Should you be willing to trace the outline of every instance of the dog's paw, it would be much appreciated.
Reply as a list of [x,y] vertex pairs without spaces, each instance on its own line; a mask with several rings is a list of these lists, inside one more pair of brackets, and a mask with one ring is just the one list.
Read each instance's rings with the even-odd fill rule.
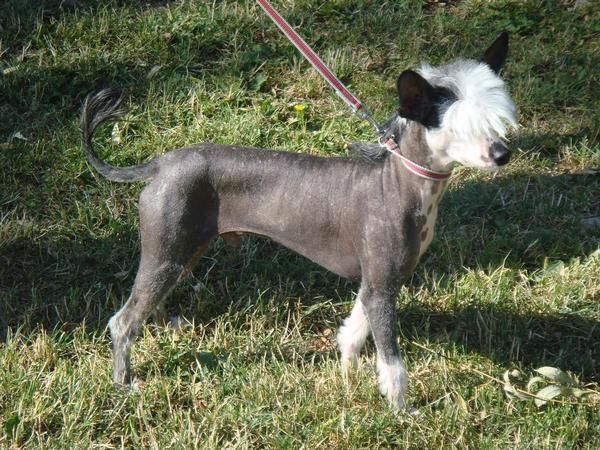
[[185,327],[191,324],[189,320],[182,316],[171,316],[169,320],[169,324],[168,326],[177,331],[181,330]]
[[408,388],[408,375],[402,362],[400,359],[386,363],[378,358],[377,363],[380,393],[385,397],[392,408],[396,411],[405,411],[407,407],[405,399]]
[[417,417],[421,415],[421,411],[419,411],[416,407],[412,406],[407,406],[405,407],[405,411],[409,416],[413,417]]
[[406,405],[405,399],[405,395],[403,393],[391,392],[385,392],[385,393],[381,390],[382,395],[385,397],[388,403],[394,412],[401,413],[406,412],[411,408]]
[[348,355],[341,354],[340,358],[341,368],[343,375],[347,375],[349,371],[359,366],[359,362],[358,355],[355,353]]
[[141,381],[136,378],[133,379],[133,380],[127,383],[117,382],[113,382],[113,385],[115,389],[121,391],[129,393],[141,392],[142,385]]
[[142,388],[142,383],[136,378],[134,378],[130,384],[129,387],[129,391],[132,393],[140,392]]

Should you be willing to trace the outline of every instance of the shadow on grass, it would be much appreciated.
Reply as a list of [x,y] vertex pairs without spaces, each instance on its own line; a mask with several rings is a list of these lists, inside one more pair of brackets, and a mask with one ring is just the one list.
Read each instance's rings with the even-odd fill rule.
[[442,203],[435,240],[425,260],[430,263],[432,268],[440,272],[459,271],[464,268],[495,268],[501,266],[517,269],[538,270],[549,261],[562,260],[587,256],[599,247],[600,230],[586,229],[582,219],[599,214],[600,179],[593,174],[580,173],[551,176],[500,174],[491,182],[469,182],[446,194]]
[[104,329],[108,310],[118,308],[122,298],[128,295],[127,289],[134,274],[130,259],[135,255],[136,236],[125,232],[117,232],[110,240],[95,239],[89,236],[72,239],[53,240],[51,236],[46,236],[47,240],[33,241],[29,236],[19,237],[0,245],[0,339],[5,339],[8,328],[15,330],[19,329],[26,334],[38,329],[59,330],[64,327],[69,328],[75,323],[85,322],[91,332]]
[[584,381],[596,381],[600,375],[600,350],[596,344],[600,339],[600,321],[584,318],[575,313],[560,316],[528,313],[520,314],[493,307],[468,307],[445,312],[436,311],[418,306],[410,306],[399,310],[399,322],[407,351],[421,352],[419,348],[411,345],[410,341],[432,341],[457,347],[460,353],[471,353],[480,354],[508,368],[515,364],[535,368],[546,365],[562,368],[582,375]]
[[[86,94],[105,87],[121,87],[140,101],[146,96],[151,85],[165,91],[161,83],[170,83],[173,90],[190,89],[189,74],[201,77],[210,72],[217,73],[217,78],[230,73],[236,76],[244,76],[243,68],[255,69],[264,59],[261,52],[252,49],[254,42],[248,38],[247,49],[241,49],[243,64],[227,61],[226,51],[236,30],[234,23],[224,25],[219,17],[212,21],[205,17],[191,27],[174,27],[161,13],[147,20],[152,23],[146,23],[147,35],[140,34],[147,45],[140,56],[133,50],[127,53],[128,45],[135,47],[136,43],[126,43],[121,40],[132,38],[121,29],[134,26],[126,20],[132,13],[169,5],[174,2],[163,0],[115,0],[107,2],[100,0],[53,0],[42,2],[31,0],[9,0],[2,8],[0,24],[0,38],[3,42],[4,58],[12,63],[12,67],[0,66],[0,88],[4,93],[3,103],[0,107],[0,142],[10,141],[14,133],[19,132],[33,142],[38,137],[46,138],[78,118],[81,105]],[[44,49],[51,45],[60,45],[61,33],[65,33],[65,41],[76,46],[63,56],[59,47],[48,54],[35,51],[36,46]],[[116,24],[102,14],[103,10],[113,12],[123,11]],[[144,16],[142,12],[132,18],[133,22]],[[77,35],[70,29],[82,28]],[[30,63],[34,57],[39,59],[39,63]],[[111,33],[111,27],[122,26]],[[109,47],[111,52],[103,50],[102,46]],[[123,47],[121,54],[116,50]]]
[[3,0],[3,8],[4,28],[11,32],[16,41],[24,42],[40,25],[50,23],[64,16],[85,13],[92,13],[98,9],[110,7],[114,8],[127,7],[142,10],[165,6],[175,1],[171,0],[47,0]]
[[[400,307],[398,320],[401,331],[400,345],[409,359],[413,359],[412,355],[423,353],[423,347],[412,343],[435,342],[443,347],[438,356],[445,357],[448,353],[471,354],[481,355],[508,369],[516,366],[528,370],[544,366],[558,367],[577,374],[583,383],[596,382],[600,376],[599,358],[600,350],[596,344],[600,339],[600,321],[582,318],[576,314],[559,316],[538,314],[518,314],[500,309],[468,307],[446,312],[441,312],[418,306]],[[262,348],[235,357],[236,364],[260,364],[266,360],[275,360],[302,367],[307,361],[316,364],[338,358],[338,351],[332,341],[319,348],[310,342],[300,348],[274,348],[266,343]],[[230,356],[227,352],[220,350],[204,352],[190,348],[164,348],[161,352],[164,362],[159,365],[162,375],[180,375],[181,367],[197,367],[213,372],[220,372]],[[157,364],[155,359],[141,364],[135,373],[145,381],[146,374]],[[370,354],[375,352],[374,345],[370,341],[367,346]],[[322,343],[315,337],[314,342]]]

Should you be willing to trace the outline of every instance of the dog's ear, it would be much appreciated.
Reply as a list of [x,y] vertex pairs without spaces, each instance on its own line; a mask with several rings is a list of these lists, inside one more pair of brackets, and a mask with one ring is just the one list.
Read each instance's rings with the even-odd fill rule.
[[434,101],[435,93],[433,87],[420,75],[416,72],[411,70],[407,70],[401,73],[397,81],[397,87],[400,106],[398,111],[400,116],[412,120],[416,121],[426,126],[434,126],[437,121],[435,114]]
[[498,73],[502,67],[506,59],[508,52],[508,34],[505,30],[495,40],[485,52],[482,60],[496,73]]

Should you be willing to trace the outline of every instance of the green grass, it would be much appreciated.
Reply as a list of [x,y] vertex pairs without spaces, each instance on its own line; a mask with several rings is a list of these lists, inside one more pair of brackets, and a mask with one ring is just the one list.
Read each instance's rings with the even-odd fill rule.
[[503,389],[503,373],[518,368],[522,387],[540,366],[554,366],[578,376],[580,386],[597,391],[600,372],[600,262],[598,229],[585,228],[581,220],[600,215],[598,66],[600,55],[600,15],[592,5],[573,9],[573,2],[462,1],[440,6],[438,2],[276,1],[276,5],[381,120],[395,107],[394,81],[400,72],[425,60],[436,64],[458,56],[477,57],[503,28],[511,32],[510,58],[504,73],[522,116],[512,164],[496,174],[457,169],[443,204],[435,242],[398,298],[400,337],[411,378],[410,400],[418,409],[418,416],[394,415],[377,392],[373,345],[369,344],[360,369],[342,378],[335,343],[336,329],[350,309],[356,287],[271,242],[248,238],[237,252],[216,241],[192,277],[177,287],[168,304],[169,311],[191,321],[179,331],[146,326],[132,353],[141,389],[131,394],[112,389],[107,321],[129,293],[138,260],[137,199],[141,185],[113,185],[90,171],[80,148],[79,111],[84,95],[101,86],[123,85],[131,97],[131,112],[116,128],[106,127],[98,134],[98,152],[112,164],[131,165],[183,145],[205,141],[261,146],[326,155],[345,155],[347,142],[373,139],[369,126],[353,118],[314,71],[303,61],[252,1],[59,1],[7,0],[0,9],[0,397],[0,448],[473,448],[595,448],[600,440],[600,403],[597,395],[569,396],[543,406],[508,398]]

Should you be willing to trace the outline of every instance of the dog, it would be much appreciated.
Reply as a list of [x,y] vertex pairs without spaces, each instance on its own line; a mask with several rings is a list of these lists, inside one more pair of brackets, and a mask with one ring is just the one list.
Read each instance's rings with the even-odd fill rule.
[[386,124],[387,132],[381,144],[356,144],[356,148],[363,158],[327,157],[208,143],[175,150],[141,165],[121,168],[103,162],[93,150],[92,137],[97,126],[122,116],[120,91],[108,89],[87,97],[82,110],[83,146],[87,160],[101,175],[114,182],[148,182],[139,198],[141,246],[140,264],[129,299],[109,321],[114,360],[113,377],[116,386],[131,386],[130,352],[133,341],[144,321],[159,307],[179,280],[186,278],[214,237],[247,234],[265,236],[291,249],[344,278],[361,281],[354,307],[336,335],[344,368],[355,363],[368,335],[372,333],[377,353],[377,367],[380,390],[395,410],[405,409],[408,378],[397,340],[395,300],[402,281],[409,277],[433,238],[438,206],[452,169],[456,164],[483,169],[495,169],[508,163],[512,154],[505,143],[508,130],[517,128],[517,110],[499,73],[508,53],[508,33],[501,33],[479,60],[460,59],[438,67],[423,65],[417,71],[405,70],[397,80],[399,110]]

